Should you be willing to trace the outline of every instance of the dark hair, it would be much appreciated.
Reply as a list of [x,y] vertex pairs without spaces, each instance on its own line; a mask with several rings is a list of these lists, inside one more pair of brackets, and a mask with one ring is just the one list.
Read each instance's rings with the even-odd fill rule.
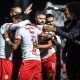
[[38,15],[46,15],[44,11],[37,11],[36,13],[36,17]]
[[24,20],[24,16],[22,14],[19,14],[12,16],[12,18]]
[[46,14],[46,18],[53,17],[53,18],[55,17],[51,14]]
[[68,3],[66,6],[68,10],[69,10],[72,15],[74,15],[74,17],[79,17],[80,15],[80,2],[70,2],[72,3]]

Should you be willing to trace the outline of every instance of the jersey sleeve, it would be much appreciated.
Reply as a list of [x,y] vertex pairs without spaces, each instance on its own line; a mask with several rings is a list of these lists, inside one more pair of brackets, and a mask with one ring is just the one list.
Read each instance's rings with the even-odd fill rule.
[[23,27],[28,24],[29,24],[30,21],[29,20],[25,20],[23,21],[22,21],[16,24],[12,24],[10,28],[8,29],[12,30],[15,30]]
[[3,34],[4,34],[4,32],[8,31],[10,27],[12,24],[13,23],[6,23],[2,25],[0,29],[0,33]]
[[15,38],[17,40],[21,40],[21,29],[19,29],[16,31]]
[[19,23],[15,24],[11,23],[6,23],[1,26],[0,30],[1,34],[2,34],[7,31],[10,30],[15,30],[21,28],[30,23],[30,21],[28,20],[24,20],[26,21],[23,21]]
[[17,24],[21,27],[22,27],[30,23],[30,21],[29,20],[25,20],[20,22]]

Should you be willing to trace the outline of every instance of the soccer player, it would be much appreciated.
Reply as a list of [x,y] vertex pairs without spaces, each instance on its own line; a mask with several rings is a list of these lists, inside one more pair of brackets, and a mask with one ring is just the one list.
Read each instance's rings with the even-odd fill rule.
[[33,26],[28,26],[28,25],[24,27],[19,29],[19,31],[18,29],[15,36],[15,40],[16,39],[14,44],[13,47],[15,50],[17,48],[21,41],[22,58],[22,61],[20,70],[19,79],[20,80],[32,80],[33,79],[38,80],[42,80],[41,67],[41,62],[39,49],[37,49],[34,45],[35,41],[38,41],[38,35],[40,35],[42,31],[37,28]]
[[[11,28],[12,23],[6,23],[2,25],[0,29],[0,70],[1,68],[0,73],[0,80],[5,80],[6,79],[11,80],[12,72],[12,66],[13,66],[12,61],[12,57],[13,49],[12,51],[11,46],[10,46],[5,42],[8,42],[9,39],[5,39],[5,36],[6,32],[5,31],[12,29],[13,29],[13,27]],[[12,18],[14,18],[13,21],[14,24],[14,20],[15,18],[16,22],[20,22],[22,20],[22,16],[16,15],[18,16]]]
[[[48,27],[48,25],[46,25],[46,14],[42,11],[38,11],[36,14],[35,20],[36,18],[36,25],[41,29],[44,31],[45,35],[47,35],[46,40],[45,38],[41,39],[43,38],[39,36],[39,43],[38,48],[40,48],[41,59],[42,65],[42,72],[43,76],[42,74],[44,80],[54,80],[55,79],[56,69],[56,52],[54,48],[51,46],[55,44],[52,44],[52,37],[54,35],[53,32],[49,32]],[[52,36],[50,38],[47,37]]]

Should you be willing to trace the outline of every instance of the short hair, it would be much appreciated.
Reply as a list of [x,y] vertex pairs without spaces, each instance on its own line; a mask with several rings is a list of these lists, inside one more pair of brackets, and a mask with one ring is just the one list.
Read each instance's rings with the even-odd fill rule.
[[22,14],[19,14],[12,16],[12,18],[24,20],[24,16]]
[[53,17],[53,18],[55,17],[51,14],[46,14],[46,18]]
[[37,11],[36,13],[36,17],[38,15],[46,15],[44,11]]
[[68,3],[66,6],[67,8],[70,12],[72,14],[76,17],[79,17],[80,15],[80,2],[70,2],[72,3]]
[[22,10],[20,6],[14,6],[10,9],[13,10],[14,8],[18,8]]

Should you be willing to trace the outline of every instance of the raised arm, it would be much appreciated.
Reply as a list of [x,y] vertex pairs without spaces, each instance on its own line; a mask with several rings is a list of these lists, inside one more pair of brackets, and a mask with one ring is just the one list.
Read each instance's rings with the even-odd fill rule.
[[31,4],[25,9],[24,14],[27,15],[32,11],[32,8],[33,4]]

